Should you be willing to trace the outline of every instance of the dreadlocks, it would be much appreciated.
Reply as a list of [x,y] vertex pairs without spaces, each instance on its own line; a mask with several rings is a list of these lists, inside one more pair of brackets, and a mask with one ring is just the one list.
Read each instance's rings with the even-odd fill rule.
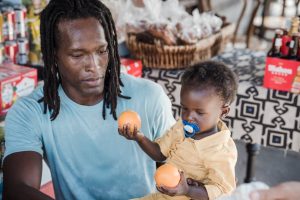
[[41,14],[41,23],[40,27],[41,37],[41,46],[45,68],[44,69],[44,75],[43,98],[38,101],[44,103],[44,114],[48,109],[51,113],[51,120],[55,119],[59,113],[60,107],[60,98],[58,94],[58,88],[61,83],[61,79],[59,73],[55,55],[58,46],[57,42],[59,37],[58,24],[63,20],[73,20],[83,18],[93,17],[99,20],[104,30],[106,40],[108,43],[108,48],[109,56],[108,65],[105,77],[103,96],[103,106],[102,115],[105,120],[106,116],[106,108],[110,108],[114,119],[117,119],[116,113],[117,101],[117,96],[128,99],[130,98],[122,95],[121,94],[120,86],[124,86],[120,78],[120,58],[119,60],[117,37],[114,21],[108,8],[98,0],[51,0]]

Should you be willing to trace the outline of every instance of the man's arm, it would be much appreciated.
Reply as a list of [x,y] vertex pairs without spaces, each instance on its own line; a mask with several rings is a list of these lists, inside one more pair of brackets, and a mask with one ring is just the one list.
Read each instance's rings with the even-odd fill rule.
[[39,190],[41,182],[42,168],[42,156],[38,153],[31,151],[26,151],[24,152],[20,152],[9,155],[4,159],[3,170],[3,179],[4,183],[3,188],[3,200],[17,200],[21,199],[40,200],[52,200],[52,198],[40,192]]

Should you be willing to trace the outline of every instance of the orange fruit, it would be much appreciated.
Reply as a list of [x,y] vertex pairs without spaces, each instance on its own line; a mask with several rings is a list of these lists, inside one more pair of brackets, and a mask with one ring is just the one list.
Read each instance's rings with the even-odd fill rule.
[[178,170],[175,166],[172,165],[167,163],[159,167],[156,171],[154,176],[157,186],[161,187],[162,186],[172,187],[176,187],[178,184],[180,180],[180,174]]
[[125,124],[129,124],[130,130],[130,132],[133,132],[134,128],[134,126],[136,126],[138,131],[141,127],[141,120],[139,114],[137,112],[130,110],[126,110],[119,115],[118,120],[118,126],[122,128]]

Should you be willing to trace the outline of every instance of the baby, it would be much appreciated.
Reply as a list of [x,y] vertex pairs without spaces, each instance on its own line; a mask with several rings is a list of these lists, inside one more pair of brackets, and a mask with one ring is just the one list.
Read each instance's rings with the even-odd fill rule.
[[237,80],[235,74],[227,67],[224,64],[212,61],[207,61],[193,66],[185,71],[182,80],[182,86],[180,95],[181,109],[181,117],[173,127],[169,130],[160,138],[155,141],[151,141],[135,127],[134,131],[130,132],[128,124],[119,128],[119,133],[128,139],[136,141],[144,152],[148,154],[152,159],[158,162],[164,161],[177,167],[181,174],[181,178],[177,186],[172,188],[164,186],[157,186],[159,193],[151,194],[140,199],[215,199],[225,194],[229,194],[236,188],[235,175],[235,166],[237,159],[237,152],[235,144],[231,137],[230,131],[222,120],[229,113],[230,105],[233,101],[236,95],[237,87]]

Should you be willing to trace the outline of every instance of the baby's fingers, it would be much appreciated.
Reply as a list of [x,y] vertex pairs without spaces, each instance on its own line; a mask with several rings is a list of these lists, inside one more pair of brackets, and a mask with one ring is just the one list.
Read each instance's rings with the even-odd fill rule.
[[118,131],[119,135],[126,137],[125,136],[125,131],[123,127],[118,127]]

